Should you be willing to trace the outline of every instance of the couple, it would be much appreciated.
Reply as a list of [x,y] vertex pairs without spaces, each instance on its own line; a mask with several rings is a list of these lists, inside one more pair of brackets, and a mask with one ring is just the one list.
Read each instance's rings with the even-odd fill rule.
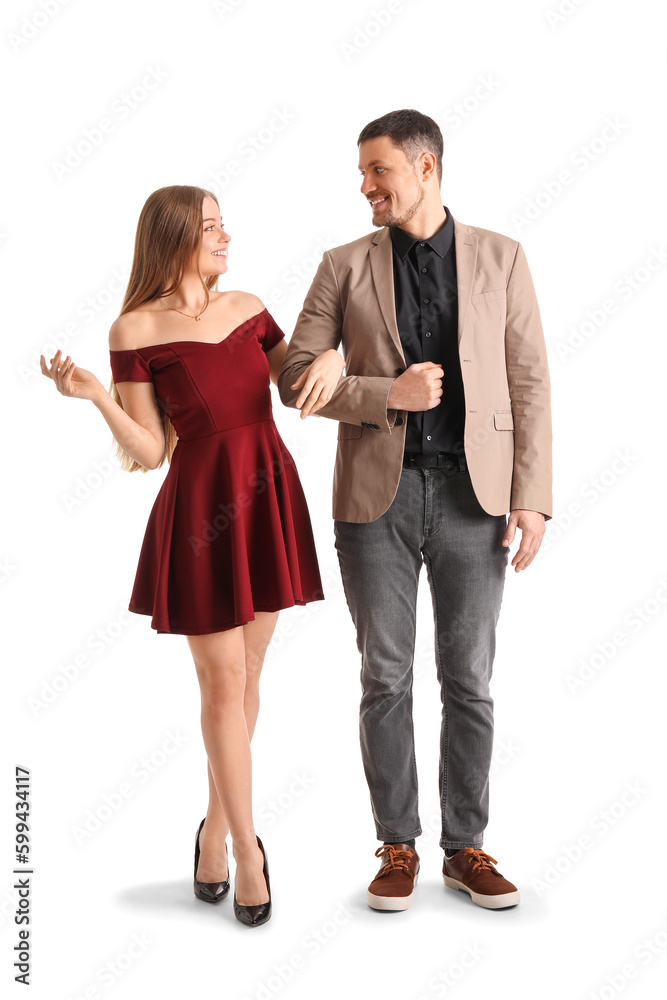
[[412,719],[412,683],[418,578],[425,561],[434,608],[436,665],[443,703],[439,769],[444,882],[486,908],[518,904],[519,894],[481,847],[487,821],[494,707],[489,688],[509,546],[520,529],[520,546],[511,563],[517,572],[531,565],[551,514],[551,431],[549,370],[537,301],[523,248],[508,236],[458,223],[441,201],[443,136],[434,120],[414,110],[400,110],[368,123],[357,140],[362,189],[378,231],[324,253],[289,344],[261,301],[250,293],[214,291],[219,275],[226,273],[229,242],[214,195],[197,187],[171,186],[152,193],[140,215],[132,270],[120,316],[110,328],[111,391],[59,352],[42,370],[64,395],[92,399],[113,432],[123,469],[170,467],[148,519],[129,609],[149,616],[157,632],[187,635],[201,690],[201,722],[208,763],[209,804],[195,841],[194,892],[201,901],[218,902],[230,892],[226,833],[231,833],[235,866],[234,913],[243,924],[257,927],[272,915],[267,857],[252,818],[250,744],[257,716],[259,675],[280,609],[324,598],[308,511],[296,469],[272,419],[269,379],[277,385],[283,404],[339,421],[333,500],[335,546],[361,659],[360,747],[378,836],[380,868],[367,889],[368,904],[378,910],[409,908],[420,865],[414,841],[421,834]]

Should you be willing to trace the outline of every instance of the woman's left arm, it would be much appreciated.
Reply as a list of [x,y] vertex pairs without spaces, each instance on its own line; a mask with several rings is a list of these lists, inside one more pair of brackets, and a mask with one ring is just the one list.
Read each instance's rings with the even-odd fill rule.
[[[296,401],[296,407],[301,409],[301,417],[304,418],[315,412],[330,400],[345,367],[345,359],[337,350],[331,349],[322,353],[304,370],[291,387],[302,389]],[[287,348],[287,340],[281,340],[267,355],[269,360],[271,381],[277,384],[277,379]]]
[[287,340],[283,338],[272,348],[266,352],[266,356],[269,362],[270,370],[270,381],[277,385],[278,376],[281,365],[287,349]]

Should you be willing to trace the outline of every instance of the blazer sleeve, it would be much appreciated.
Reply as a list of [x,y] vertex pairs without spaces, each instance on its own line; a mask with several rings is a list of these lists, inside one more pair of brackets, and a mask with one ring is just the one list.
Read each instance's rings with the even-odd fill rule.
[[153,382],[153,376],[149,365],[135,349],[109,351],[111,368],[114,384],[127,381]]
[[546,347],[536,295],[523,248],[519,242],[507,286],[507,311],[505,341],[507,374],[514,424],[514,460],[511,496],[511,509],[527,509],[542,512],[547,520],[552,517],[552,446],[551,389]]
[[[294,407],[301,390],[290,388],[291,383],[321,354],[330,349],[337,350],[342,338],[343,311],[333,263],[330,253],[325,251],[303,305],[279,372],[278,381],[279,394],[284,405]],[[398,411],[387,407],[387,399],[394,377],[351,375],[341,376],[329,402],[316,411],[315,416],[321,416],[348,423],[367,426],[391,433]]]

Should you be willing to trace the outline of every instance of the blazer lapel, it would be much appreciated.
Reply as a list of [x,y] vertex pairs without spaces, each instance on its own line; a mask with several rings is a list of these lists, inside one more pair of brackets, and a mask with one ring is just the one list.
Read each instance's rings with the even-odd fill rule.
[[372,275],[380,308],[387,327],[401,358],[405,360],[396,318],[393,267],[393,246],[390,234],[389,227],[384,227],[374,234],[369,253]]
[[[385,226],[374,235],[369,252],[372,275],[380,309],[392,339],[400,355],[404,360],[404,356],[396,319],[393,271],[393,248],[389,228]],[[456,259],[458,310],[458,344],[462,340],[470,303],[478,250],[478,237],[474,229],[459,222],[452,216],[454,225],[454,243]]]
[[472,227],[460,223],[452,216],[454,224],[454,239],[456,258],[458,313],[458,342],[460,346],[463,335],[470,303],[478,253],[478,235]]

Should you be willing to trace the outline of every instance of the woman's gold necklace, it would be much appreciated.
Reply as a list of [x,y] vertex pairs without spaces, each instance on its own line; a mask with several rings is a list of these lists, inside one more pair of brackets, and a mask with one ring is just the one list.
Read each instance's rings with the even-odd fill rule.
[[185,313],[175,307],[170,307],[166,306],[161,297],[159,300],[165,309],[178,312],[183,315],[193,319],[197,321],[200,321],[201,316],[207,307],[208,303],[205,304],[200,313],[194,316],[190,314]]

